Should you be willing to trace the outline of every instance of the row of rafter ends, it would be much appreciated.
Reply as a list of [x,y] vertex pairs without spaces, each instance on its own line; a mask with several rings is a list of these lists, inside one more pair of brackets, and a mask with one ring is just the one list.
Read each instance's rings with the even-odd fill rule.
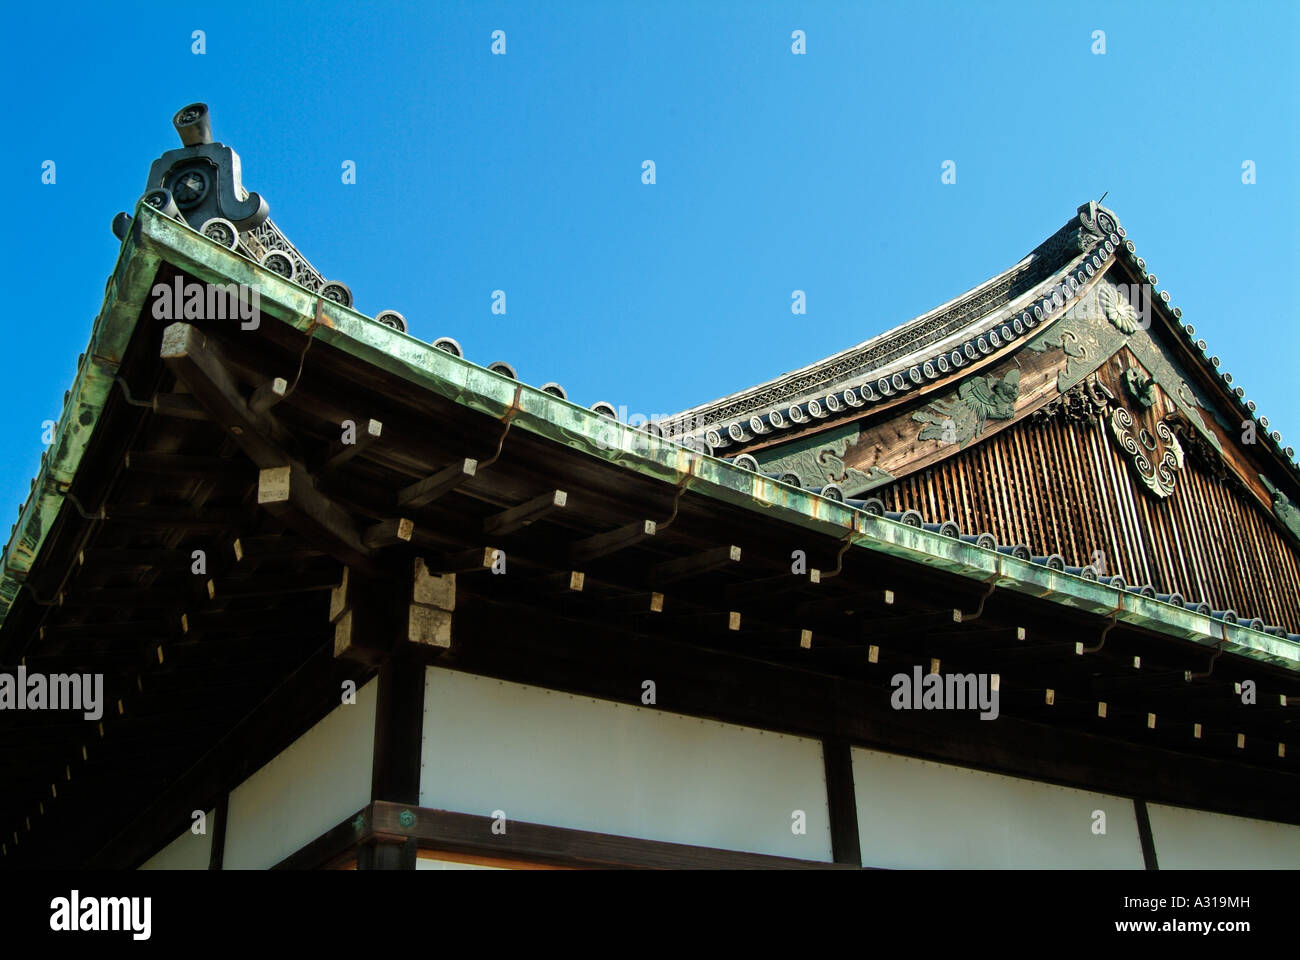
[[[1179,593],[1158,593],[1153,584],[1131,585],[1120,575],[1105,575],[1092,565],[1068,566],[1059,554],[1035,555],[1029,546],[1022,544],[999,544],[992,533],[967,534],[952,520],[929,524],[917,510],[889,511],[881,500],[875,497],[864,499],[846,498],[838,484],[828,484],[818,488],[805,488],[809,492],[878,517],[882,517],[1032,563],[1109,586],[1117,590],[1136,594],[1219,620],[1299,643],[1300,634],[1291,634],[1283,627],[1266,624],[1262,619],[1245,617],[1230,609],[1216,610],[1208,598],[1192,602]],[[758,463],[751,455],[743,454],[726,461],[738,467],[761,474]],[[775,474],[761,473],[774,481],[802,488],[800,477],[791,472]]]

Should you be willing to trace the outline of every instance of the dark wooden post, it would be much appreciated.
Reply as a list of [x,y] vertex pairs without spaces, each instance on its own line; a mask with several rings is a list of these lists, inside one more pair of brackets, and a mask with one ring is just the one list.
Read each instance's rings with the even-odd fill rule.
[[[336,656],[358,659],[378,665],[378,679],[371,800],[414,806],[419,804],[426,656],[420,648],[448,643],[455,579],[430,576],[420,559],[412,563],[412,577],[403,583],[379,582],[348,574],[334,598],[333,610],[336,626]],[[417,846],[413,840],[380,836],[358,851],[358,869],[415,869]]]
[[832,843],[833,862],[862,866],[850,743],[839,738],[827,738],[822,742]]

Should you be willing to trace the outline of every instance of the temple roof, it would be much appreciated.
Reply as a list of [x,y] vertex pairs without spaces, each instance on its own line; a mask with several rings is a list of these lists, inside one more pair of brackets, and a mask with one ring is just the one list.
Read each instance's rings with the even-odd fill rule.
[[1178,338],[1205,381],[1214,384],[1221,403],[1258,424],[1258,432],[1280,466],[1293,478],[1300,478],[1293,446],[1283,446],[1282,438],[1233,380],[1190,324],[1181,324],[1182,312],[1159,285],[1114,212],[1094,202],[1083,204],[1066,224],[1009,269],[932,310],[830,357],[741,391],[686,410],[660,422],[665,433],[721,456],[733,456],[755,444],[770,445],[855,417],[946,380],[955,381],[1020,348],[1035,329],[1064,315],[1116,262],[1150,290],[1151,313]]
[[[1119,257],[1155,291],[1156,283],[1113,211],[1086,202],[1064,226],[1007,271],[928,313],[832,357],[759,386],[681,413],[653,436],[614,421],[612,411],[597,403],[591,411],[572,405],[557,384],[526,388],[502,363],[482,368],[462,358],[458,344],[446,337],[430,346],[408,335],[401,315],[382,310],[373,320],[354,310],[347,286],[324,279],[269,220],[267,204],[238,183],[238,157],[224,145],[212,144],[204,111],[185,108],[175,120],[188,150],[171,151],[154,164],[134,220],[120,214],[113,228],[126,241],[87,352],[83,356],[55,436],[5,549],[0,577],[0,623],[13,604],[64,504],[89,517],[69,491],[115,379],[145,291],[139,287],[162,259],[212,282],[235,280],[256,288],[286,322],[417,380],[426,388],[499,416],[508,412],[530,430],[641,472],[733,501],[778,506],[793,522],[842,529],[853,544],[940,565],[964,577],[988,581],[1084,609],[1129,617],[1151,628],[1200,642],[1220,637],[1244,655],[1300,670],[1300,637],[1219,616],[1211,618],[1201,604],[1161,604],[1149,589],[1091,582],[1086,570],[1075,572],[1017,545],[1000,545],[972,530],[962,542],[938,518],[888,517],[864,501],[845,503],[815,490],[800,490],[721,458],[746,445],[806,433],[946,380],[955,382],[1022,345],[1036,329],[1062,317]],[[191,224],[177,208],[177,174],[195,156],[215,154],[246,219],[217,207],[202,223]],[[1253,405],[1205,353],[1165,291],[1152,298],[1157,315],[1179,335],[1224,397],[1253,417]],[[1268,436],[1274,457],[1297,476],[1292,447],[1282,448],[1276,431]]]

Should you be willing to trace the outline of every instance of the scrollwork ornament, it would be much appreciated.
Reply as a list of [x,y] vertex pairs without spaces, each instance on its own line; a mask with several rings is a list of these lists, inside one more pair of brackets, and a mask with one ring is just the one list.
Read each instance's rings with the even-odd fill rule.
[[1183,450],[1177,438],[1164,421],[1156,422],[1154,435],[1136,423],[1131,413],[1122,406],[1115,408],[1110,418],[1111,433],[1128,456],[1131,466],[1141,482],[1156,495],[1162,498],[1168,497],[1174,490],[1178,472],[1182,469],[1184,462]]

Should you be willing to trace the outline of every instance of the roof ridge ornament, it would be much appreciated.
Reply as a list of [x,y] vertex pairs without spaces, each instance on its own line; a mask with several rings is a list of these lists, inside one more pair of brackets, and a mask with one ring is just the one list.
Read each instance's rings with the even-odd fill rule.
[[[353,306],[353,296],[346,284],[326,280],[269,218],[269,204],[260,194],[244,189],[240,157],[231,147],[213,140],[209,107],[199,101],[182,107],[171,119],[183,146],[163,153],[151,165],[142,201],[166,216],[179,221],[315,294],[349,308]],[[133,218],[121,212],[113,219],[113,231],[119,240],[125,240]]]
[[1110,239],[1117,247],[1126,234],[1113,210],[1101,206],[1097,201],[1089,201],[1079,207],[1077,211],[1081,226],[1090,234],[1101,239]]

